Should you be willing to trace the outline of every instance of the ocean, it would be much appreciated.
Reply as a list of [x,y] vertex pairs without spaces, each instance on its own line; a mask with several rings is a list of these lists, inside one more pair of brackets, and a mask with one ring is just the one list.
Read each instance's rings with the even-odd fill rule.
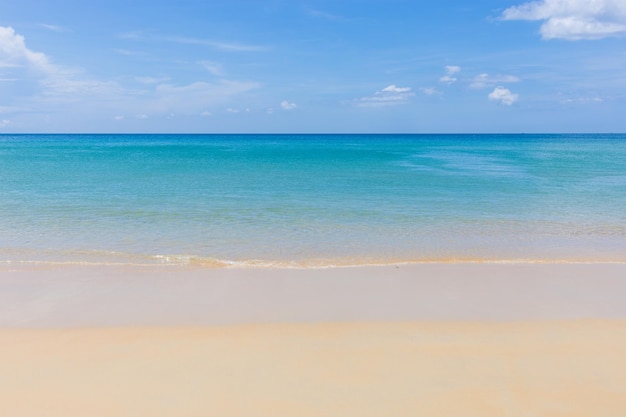
[[194,265],[202,268],[235,265],[317,267],[323,266],[427,262],[626,262],[626,135],[614,134],[479,135],[475,134],[443,135],[212,135],[144,134],[18,135],[0,134],[0,264],[51,264]]

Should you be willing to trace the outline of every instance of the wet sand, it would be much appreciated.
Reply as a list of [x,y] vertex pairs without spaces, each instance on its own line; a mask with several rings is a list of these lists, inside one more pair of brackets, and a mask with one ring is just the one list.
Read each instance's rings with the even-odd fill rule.
[[99,267],[22,268],[0,271],[0,415],[15,416],[347,416],[626,416],[626,269],[622,264],[426,264],[420,265],[318,269],[190,269]]

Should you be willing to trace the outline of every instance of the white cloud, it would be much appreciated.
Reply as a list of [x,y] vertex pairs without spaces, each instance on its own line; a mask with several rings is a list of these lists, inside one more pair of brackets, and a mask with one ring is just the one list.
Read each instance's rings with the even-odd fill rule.
[[446,84],[451,84],[457,81],[457,78],[453,76],[461,71],[461,67],[459,66],[458,66],[449,65],[445,67],[445,75],[440,78],[439,81]]
[[51,65],[45,54],[32,51],[26,47],[24,37],[16,33],[12,27],[4,27],[0,26],[0,66],[4,66],[21,67],[26,66],[33,67],[42,71],[47,72],[51,70]]
[[3,128],[9,126],[11,124],[10,120],[5,119],[1,119],[3,120],[0,120],[0,128]]
[[383,107],[397,105],[407,103],[414,94],[411,91],[411,87],[398,87],[395,85],[390,85],[378,91],[373,94],[373,95],[361,98],[356,101],[356,105],[360,107]]
[[114,120],[119,121],[124,120],[124,116],[120,115],[116,115],[118,116],[114,116]]
[[496,87],[488,96],[489,100],[498,102],[503,105],[510,106],[518,101],[519,95],[513,93],[509,90],[503,87]]
[[503,20],[518,20],[545,21],[542,25],[540,31],[544,39],[565,39],[569,40],[592,39],[599,39],[614,36],[621,36],[626,35],[626,1],[622,0],[538,0],[507,8],[501,15]]
[[44,53],[32,51],[27,47],[23,36],[16,33],[12,27],[0,27],[0,65],[9,68],[15,68],[19,70],[15,75],[19,75],[21,79],[27,79],[32,82],[38,83],[44,96],[62,96],[66,99],[78,95],[108,95],[119,91],[119,86],[113,82],[102,82],[97,80],[81,79],[79,71],[55,65]]
[[208,117],[212,116],[212,113],[208,111],[204,111],[199,114],[204,117]]
[[484,88],[491,87],[495,85],[499,85],[507,83],[516,83],[521,81],[521,79],[515,76],[511,75],[491,75],[484,73],[475,77],[472,81],[470,85],[471,88]]
[[296,108],[298,106],[294,103],[286,101],[288,100],[283,100],[280,104],[281,108],[285,110],[292,110]]

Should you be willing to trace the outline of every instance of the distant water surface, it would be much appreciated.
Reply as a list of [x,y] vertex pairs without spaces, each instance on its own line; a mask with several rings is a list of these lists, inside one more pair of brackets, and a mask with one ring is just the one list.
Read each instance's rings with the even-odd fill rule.
[[48,263],[195,264],[208,266],[229,264],[284,265],[313,266],[435,261],[626,261],[626,135],[593,135],[0,135],[0,263]]

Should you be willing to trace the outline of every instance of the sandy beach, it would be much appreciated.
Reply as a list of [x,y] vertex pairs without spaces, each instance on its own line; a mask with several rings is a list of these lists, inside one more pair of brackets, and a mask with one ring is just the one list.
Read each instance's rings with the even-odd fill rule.
[[0,274],[0,415],[13,416],[386,416],[620,416],[626,414],[626,270],[625,264],[431,264],[319,269],[187,268],[142,268],[90,266],[2,267]]

